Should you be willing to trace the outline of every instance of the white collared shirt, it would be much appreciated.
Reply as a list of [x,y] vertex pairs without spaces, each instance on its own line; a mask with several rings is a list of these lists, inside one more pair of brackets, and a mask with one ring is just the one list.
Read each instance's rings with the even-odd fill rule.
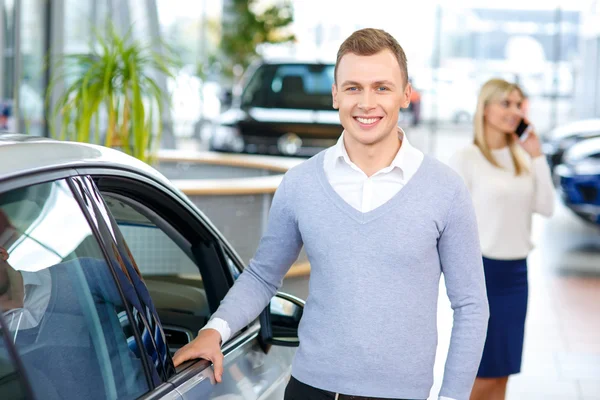
[[52,280],[49,270],[41,270],[36,272],[20,271],[23,280],[24,292],[24,298],[23,307],[9,310],[4,313],[4,318],[8,325],[11,332],[16,336],[19,330],[34,328],[38,326],[47,309],[51,294]]
[[400,191],[413,176],[423,161],[424,155],[421,151],[411,145],[402,129],[398,127],[398,135],[402,143],[398,152],[390,165],[378,171],[369,177],[357,166],[350,159],[344,144],[344,132],[335,145],[326,150],[324,158],[324,168],[328,181],[339,195],[350,205],[363,213],[368,212],[384,204]]

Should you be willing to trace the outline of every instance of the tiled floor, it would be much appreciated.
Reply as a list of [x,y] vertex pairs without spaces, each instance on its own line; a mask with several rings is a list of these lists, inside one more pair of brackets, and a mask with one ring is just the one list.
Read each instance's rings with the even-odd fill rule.
[[[548,220],[540,218],[534,221],[534,242],[536,246],[529,258],[529,277],[530,291],[522,373],[510,378],[507,399],[512,400],[600,400],[600,231],[579,221],[557,201],[557,208],[554,216]],[[452,315],[442,282],[440,289],[439,314],[439,336],[438,355],[435,368],[436,378],[430,399],[437,399],[452,325]],[[445,162],[456,148],[467,144],[470,139],[468,135],[459,131],[438,132],[435,147],[435,155]],[[307,293],[307,278],[296,278],[285,282],[284,290],[305,298]],[[408,133],[412,143],[427,152],[430,147],[426,130]]]

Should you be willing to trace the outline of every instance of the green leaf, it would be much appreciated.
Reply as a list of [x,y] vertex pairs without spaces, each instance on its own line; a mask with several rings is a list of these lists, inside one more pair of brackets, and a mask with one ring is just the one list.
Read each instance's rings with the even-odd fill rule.
[[[53,136],[65,140],[69,139],[97,143],[104,137],[104,145],[111,146],[117,144],[121,145],[123,151],[142,160],[151,160],[156,147],[156,138],[160,138],[162,126],[162,104],[169,95],[162,91],[153,78],[158,74],[164,77],[174,76],[174,71],[180,67],[180,62],[169,47],[160,42],[154,44],[138,42],[132,39],[132,32],[131,28],[121,36],[113,24],[109,24],[104,32],[94,31],[95,45],[89,53],[81,54],[63,55],[54,59],[48,58],[46,65],[54,70],[46,95],[46,102],[48,109],[54,93],[58,93],[57,100],[49,114],[49,123]],[[100,118],[106,118],[106,131],[101,133],[100,128],[103,124]],[[55,124],[61,123],[60,133],[56,133]],[[152,49],[157,47],[161,49],[160,53]]]

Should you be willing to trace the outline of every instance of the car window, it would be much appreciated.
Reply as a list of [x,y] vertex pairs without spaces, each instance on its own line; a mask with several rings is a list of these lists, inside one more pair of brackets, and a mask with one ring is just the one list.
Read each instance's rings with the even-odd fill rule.
[[266,99],[265,98],[267,91],[262,89],[265,87],[264,81],[265,79],[266,67],[259,67],[251,77],[246,86],[243,92],[242,97],[242,106],[260,106],[260,104],[264,104]]
[[292,109],[327,110],[332,110],[332,101],[331,88],[334,81],[334,65],[328,64],[282,64],[280,65],[265,65],[259,68],[249,82],[243,94],[242,105],[247,106]]
[[173,228],[141,204],[127,197],[109,193],[101,193],[123,236],[126,246],[142,276],[153,304],[157,311],[165,333],[169,349],[172,354],[195,337],[199,329],[205,325],[211,314],[209,303],[198,264],[194,261],[193,246]]
[[114,217],[141,272],[143,277],[151,279],[156,276],[185,276],[191,279],[202,280],[195,262],[168,235],[146,216],[126,202],[109,194],[102,195],[108,207]]
[[0,194],[0,293],[0,310],[8,327],[8,335],[16,348],[33,391],[38,399],[133,399],[149,391],[150,387],[125,306],[112,272],[91,229],[68,184],[64,180],[32,186]]

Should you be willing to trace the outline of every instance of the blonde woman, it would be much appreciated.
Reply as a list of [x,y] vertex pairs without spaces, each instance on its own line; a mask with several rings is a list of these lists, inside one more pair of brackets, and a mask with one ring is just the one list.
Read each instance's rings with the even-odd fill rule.
[[454,154],[450,163],[464,179],[472,197],[477,217],[490,311],[487,336],[481,362],[470,400],[495,400],[504,399],[509,375],[520,373],[528,295],[527,266],[526,259],[532,247],[530,238],[532,216],[535,212],[549,217],[553,212],[554,191],[549,167],[542,153],[539,138],[532,129],[523,141],[515,133],[524,115],[523,108],[524,94],[518,86],[500,79],[493,79],[482,85],[474,118],[474,143]]

